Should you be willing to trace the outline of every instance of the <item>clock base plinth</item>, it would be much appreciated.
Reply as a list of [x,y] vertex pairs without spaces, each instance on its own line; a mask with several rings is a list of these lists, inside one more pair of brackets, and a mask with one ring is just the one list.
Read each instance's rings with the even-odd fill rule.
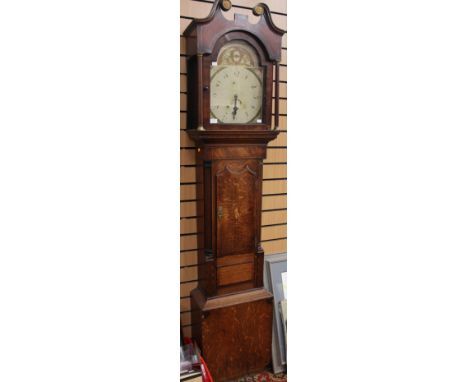
[[215,381],[223,381],[242,376],[249,373],[264,370],[271,362],[272,330],[273,309],[271,293],[262,288],[255,289],[228,295],[218,296],[207,299],[202,291],[197,288],[191,292],[193,336],[201,348],[202,354]]

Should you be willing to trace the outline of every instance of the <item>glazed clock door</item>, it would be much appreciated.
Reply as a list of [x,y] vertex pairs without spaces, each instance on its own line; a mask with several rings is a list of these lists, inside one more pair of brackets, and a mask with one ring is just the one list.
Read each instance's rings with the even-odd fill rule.
[[217,245],[217,276],[218,292],[220,293],[251,288],[254,286],[255,274],[254,260],[258,241],[257,232],[257,226],[259,222],[258,200],[259,190],[259,165],[257,160],[221,160],[216,163],[215,174]]

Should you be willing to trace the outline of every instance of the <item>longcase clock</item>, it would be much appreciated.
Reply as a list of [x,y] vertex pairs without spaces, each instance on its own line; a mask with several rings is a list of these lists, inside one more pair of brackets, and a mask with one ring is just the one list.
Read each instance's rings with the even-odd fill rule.
[[[223,13],[232,9],[230,0],[217,0],[206,19],[194,19],[184,32],[187,41],[188,63],[188,134],[197,144],[197,208],[199,240],[198,244],[199,286],[191,292],[193,335],[200,346],[211,373],[217,381],[231,378],[265,368],[271,360],[272,310],[272,295],[263,288],[263,272],[264,254],[261,244],[262,169],[268,143],[278,135],[279,63],[281,56],[281,39],[285,32],[274,25],[268,6],[260,2],[252,10],[259,22],[250,23],[246,15],[235,14],[233,19],[226,18]],[[272,111],[273,101],[275,105],[274,119]]]

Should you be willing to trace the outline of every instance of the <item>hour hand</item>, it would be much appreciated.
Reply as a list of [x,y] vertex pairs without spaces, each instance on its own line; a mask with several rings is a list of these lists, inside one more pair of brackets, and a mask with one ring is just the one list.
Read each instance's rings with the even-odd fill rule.
[[235,102],[232,113],[233,118],[234,120],[238,109],[237,104],[238,96],[236,95],[234,95],[234,102]]

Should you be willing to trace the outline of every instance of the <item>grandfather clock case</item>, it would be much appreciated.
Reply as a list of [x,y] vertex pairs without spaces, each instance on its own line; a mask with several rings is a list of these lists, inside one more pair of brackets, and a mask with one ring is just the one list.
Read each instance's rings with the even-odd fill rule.
[[263,286],[264,252],[261,246],[262,171],[268,143],[278,136],[279,63],[281,58],[281,39],[285,32],[274,25],[268,6],[262,3],[253,7],[252,11],[258,22],[250,23],[247,16],[236,14],[229,18],[224,13],[232,12],[230,0],[216,0],[207,18],[193,20],[185,31],[188,56],[188,134],[196,142],[197,178],[198,253],[199,285],[191,293],[192,323],[193,335],[200,347],[204,358],[215,380],[222,381],[266,368],[271,361],[273,299],[271,294]]

